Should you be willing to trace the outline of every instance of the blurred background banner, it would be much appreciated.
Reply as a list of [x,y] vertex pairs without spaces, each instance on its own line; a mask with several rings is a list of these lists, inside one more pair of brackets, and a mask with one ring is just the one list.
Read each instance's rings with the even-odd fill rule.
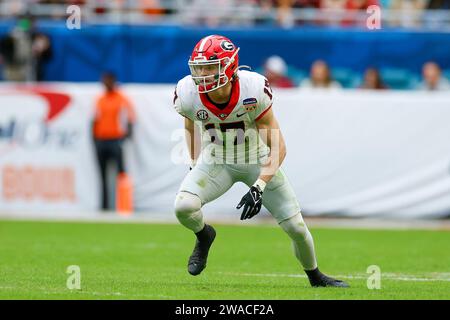
[[[288,152],[284,167],[298,196],[305,215],[375,216],[404,217],[447,217],[450,210],[450,145],[447,140],[450,135],[450,95],[446,93],[388,91],[381,92],[361,91],[275,89],[274,109],[286,140]],[[89,129],[94,111],[93,102],[102,90],[98,84],[65,84],[27,85],[0,85],[0,207],[2,211],[19,212],[47,210],[77,211],[96,210],[99,205],[99,176]],[[146,85],[135,84],[121,86],[135,106],[138,120],[132,140],[125,143],[125,161],[133,181],[135,211],[140,212],[157,212],[170,214],[176,192],[189,167],[183,160],[184,138],[183,121],[171,106],[173,95],[173,85]],[[237,215],[230,203],[237,203],[247,186],[238,184],[221,198],[205,207],[205,211]]]
[[[412,89],[419,80],[423,63],[432,60],[439,64],[443,70],[450,70],[450,33],[420,32],[408,30],[380,30],[369,33],[359,29],[333,29],[310,27],[289,30],[260,27],[242,29],[236,28],[207,28],[172,26],[155,26],[149,27],[129,25],[88,25],[79,30],[70,30],[62,23],[40,23],[39,30],[50,38],[52,43],[53,58],[47,63],[43,80],[48,81],[97,81],[103,70],[114,70],[120,80],[124,82],[153,83],[174,83],[188,72],[186,63],[196,42],[203,37],[210,34],[224,34],[240,47],[240,61],[244,64],[256,69],[264,64],[265,59],[275,52],[281,53],[297,82],[307,76],[311,64],[319,57],[335,68],[335,77],[343,82],[344,87],[355,87],[361,80],[360,76],[369,65],[380,69],[393,88],[402,89]],[[0,36],[5,35],[10,28],[8,24],[0,24]]]
[[88,122],[92,108],[92,101],[86,100],[84,94],[75,87],[55,86],[40,87],[32,86],[15,86],[5,85],[0,87],[0,165],[2,178],[0,208],[4,210],[33,210],[94,208],[98,191],[96,176],[97,172],[88,135]]

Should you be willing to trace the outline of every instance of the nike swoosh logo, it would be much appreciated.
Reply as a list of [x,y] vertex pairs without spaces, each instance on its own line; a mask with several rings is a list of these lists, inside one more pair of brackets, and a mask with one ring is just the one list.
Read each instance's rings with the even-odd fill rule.
[[241,114],[237,114],[237,117],[240,117],[246,114],[247,113],[243,113]]

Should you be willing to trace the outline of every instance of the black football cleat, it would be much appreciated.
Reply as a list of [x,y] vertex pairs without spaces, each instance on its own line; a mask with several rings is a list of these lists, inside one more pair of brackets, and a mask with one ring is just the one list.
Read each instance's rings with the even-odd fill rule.
[[306,274],[308,275],[309,281],[312,287],[337,287],[348,288],[349,286],[347,283],[341,280],[335,279],[328,276],[320,272],[318,268],[314,269],[316,270],[307,271],[305,270]]
[[193,251],[189,259],[188,264],[188,271],[190,274],[195,276],[198,275],[205,269],[209,250],[216,236],[216,232],[212,226],[205,224],[205,226],[200,232],[196,233],[197,237],[196,243]]

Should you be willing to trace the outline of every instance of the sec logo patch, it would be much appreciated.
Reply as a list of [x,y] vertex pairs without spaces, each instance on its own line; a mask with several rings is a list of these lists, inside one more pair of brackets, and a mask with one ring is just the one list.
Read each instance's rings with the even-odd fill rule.
[[197,119],[203,121],[207,120],[209,117],[209,115],[207,111],[205,110],[199,110],[196,115]]

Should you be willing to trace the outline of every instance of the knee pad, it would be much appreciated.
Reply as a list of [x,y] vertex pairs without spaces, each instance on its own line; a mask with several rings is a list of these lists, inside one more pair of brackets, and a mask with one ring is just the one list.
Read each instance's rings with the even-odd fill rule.
[[310,233],[302,217],[301,213],[298,213],[298,214],[288,219],[281,222],[280,225],[287,234],[294,240],[301,240],[303,241],[310,237]]
[[179,217],[186,216],[198,211],[201,209],[201,202],[200,198],[196,195],[188,192],[182,191],[177,194],[175,201],[175,212],[178,218]]

